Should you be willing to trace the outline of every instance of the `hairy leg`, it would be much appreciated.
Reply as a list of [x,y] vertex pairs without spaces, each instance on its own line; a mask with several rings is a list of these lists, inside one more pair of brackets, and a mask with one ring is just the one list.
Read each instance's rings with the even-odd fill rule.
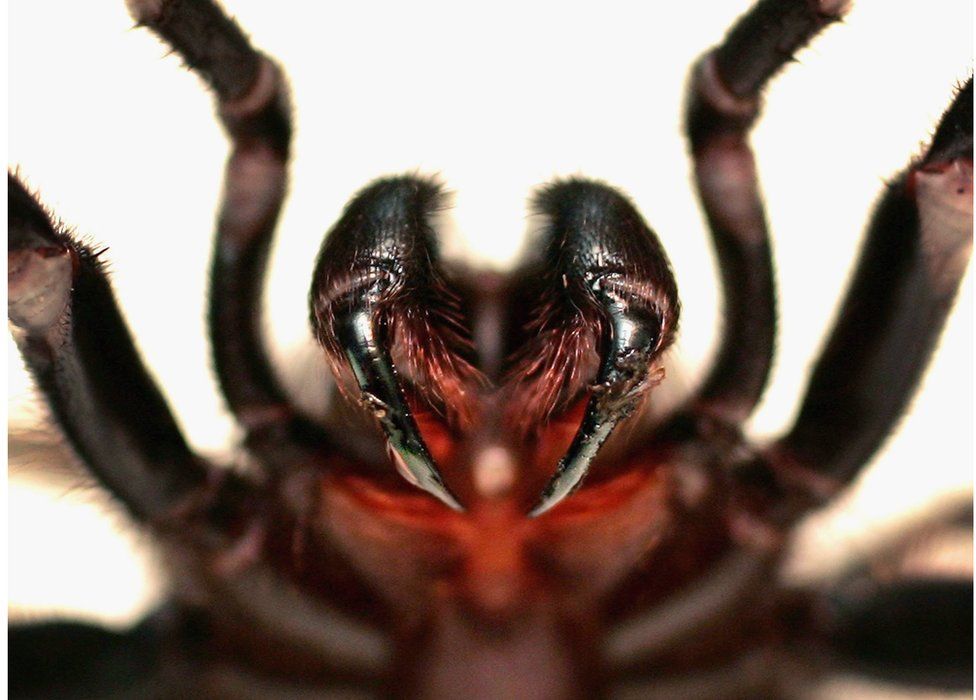
[[287,167],[292,132],[286,82],[280,69],[269,59],[253,49],[240,28],[211,0],[164,1],[130,0],[129,7],[136,20],[160,36],[206,81],[217,97],[218,114],[230,138],[232,150],[225,171],[224,193],[218,216],[210,280],[209,328],[216,373],[230,409],[248,432],[249,444],[272,455],[283,439],[323,440],[316,428],[296,414],[274,374],[263,345],[261,299],[269,252],[287,184]]
[[692,400],[691,410],[737,424],[747,419],[763,393],[772,361],[776,323],[775,287],[767,226],[748,135],[760,114],[761,91],[794,54],[826,26],[838,19],[844,3],[817,3],[806,0],[764,0],[758,3],[731,28],[722,44],[705,54],[694,67],[689,89],[686,129],[695,166],[696,184],[710,228],[722,278],[724,331],[713,367]]
[[120,314],[98,254],[55,227],[44,210],[12,174],[8,178],[8,314],[22,355],[71,445],[97,479],[113,493],[138,520],[151,520],[164,516],[206,484],[209,470],[189,449],[164,400],[140,360]]
[[[375,698],[379,673],[370,643],[335,619],[299,616],[309,610],[291,610],[286,596],[268,602],[279,619],[296,616],[271,649],[255,630],[255,625],[266,624],[266,619],[251,620],[233,630],[233,639],[214,625],[214,618],[199,610],[168,605],[128,630],[116,631],[81,622],[55,621],[11,626],[9,633],[10,698],[76,700],[111,698],[224,697],[237,699],[278,697],[301,698],[339,697],[348,698]],[[234,656],[235,646],[246,648],[253,635],[260,660],[272,668],[262,668]],[[295,660],[311,652],[316,662],[308,669]],[[323,641],[332,653],[321,661]],[[297,668],[288,668],[288,661],[296,662]]]
[[836,669],[877,678],[888,682],[953,690],[971,689],[973,669],[973,580],[917,577],[885,582],[865,578],[852,580],[830,592],[822,601],[824,611],[818,625],[821,641],[830,654],[832,664]]
[[766,459],[785,483],[793,478],[822,495],[828,495],[850,482],[888,436],[911,399],[929,361],[969,261],[972,245],[973,90],[970,78],[945,114],[926,154],[894,179],[877,207],[850,286],[825,347],[816,363],[798,416],[791,430],[768,449]]
[[808,684],[802,668],[798,668],[787,655],[774,648],[757,648],[724,663],[718,663],[686,673],[634,674],[613,680],[610,685],[612,697],[618,700],[699,700],[703,698],[762,698],[766,700],[782,700],[807,697]]
[[59,698],[70,700],[99,697],[150,697],[162,692],[161,642],[150,621],[129,631],[117,632],[86,624],[69,622],[48,622],[14,626],[8,632],[10,674],[8,690],[10,698]]
[[781,625],[788,631],[797,661],[816,672],[819,682],[836,679],[838,675],[862,677],[861,682],[880,682],[917,688],[922,686],[945,691],[972,688],[972,496],[915,521],[867,549],[859,548],[859,558],[828,577],[819,576],[811,583],[786,590],[782,595],[786,603],[780,609]]

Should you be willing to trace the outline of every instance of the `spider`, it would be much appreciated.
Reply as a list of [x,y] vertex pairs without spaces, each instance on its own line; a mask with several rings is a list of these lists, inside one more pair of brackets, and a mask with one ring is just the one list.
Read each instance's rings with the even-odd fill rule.
[[[575,258],[545,257],[541,272],[510,280],[509,295],[525,299],[508,325],[512,350],[504,353],[521,373],[492,368],[463,338],[484,314],[482,283],[451,278],[422,264],[434,253],[388,260],[411,279],[410,294],[381,300],[391,310],[383,322],[397,374],[369,373],[385,341],[352,343],[346,333],[363,305],[372,310],[361,270],[351,281],[345,270],[355,269],[365,232],[354,224],[404,197],[434,201],[429,183],[401,178],[365,191],[334,232],[319,267],[315,323],[346,390],[339,406],[365,406],[345,417],[363,433],[352,445],[331,434],[329,458],[320,458],[322,427],[270,404],[235,406],[249,432],[248,447],[261,469],[225,474],[203,468],[206,477],[166,504],[165,493],[134,494],[138,481],[112,482],[101,458],[90,464],[129,509],[157,533],[179,573],[179,601],[127,635],[57,624],[14,631],[14,660],[33,659],[31,641],[49,657],[80,656],[59,671],[21,664],[38,682],[78,684],[48,689],[54,696],[204,690],[221,697],[334,688],[452,696],[463,690],[486,696],[628,693],[641,697],[767,696],[785,692],[783,672],[791,684],[821,658],[803,644],[851,643],[852,620],[895,624],[894,639],[905,643],[898,616],[842,590],[829,601],[861,606],[821,620],[806,590],[779,596],[759,582],[782,557],[779,530],[812,505],[824,483],[782,462],[777,449],[751,449],[729,425],[724,406],[703,400],[709,383],[650,433],[634,427],[599,453],[581,490],[557,504],[563,483],[547,481],[557,462],[586,467],[594,438],[569,444],[582,415],[590,415],[593,432],[618,421],[655,377],[625,361],[636,351],[646,370],[657,360],[677,314],[666,262],[653,245],[616,246],[628,252],[599,310],[577,285],[568,306],[549,291],[566,277],[601,276]],[[610,230],[653,240],[629,202],[600,184],[564,181],[538,199],[554,221],[541,240],[575,241],[589,230],[572,215],[580,201],[617,217]],[[22,293],[32,270],[63,269],[62,237],[53,245],[12,259],[14,319],[23,343],[35,342],[51,298]],[[737,609],[715,622],[737,628],[727,635],[688,630],[678,643],[654,637],[664,619],[697,625],[681,611],[705,606],[716,587],[734,602],[755,589],[769,599],[750,616]],[[618,352],[623,379],[602,376],[603,391],[590,388],[600,365],[591,358],[630,323],[639,345]],[[374,530],[389,518],[426,528],[431,540],[402,539],[404,550],[384,553]],[[519,397],[516,416],[536,416],[536,431],[485,432],[507,396]],[[532,362],[548,349],[534,339],[572,330],[584,338],[574,352],[554,355],[541,373]],[[517,526],[546,542],[529,569],[504,548]],[[498,485],[497,476],[512,475],[500,436],[520,435],[519,482]],[[667,468],[646,466],[651,454],[655,463],[678,465],[666,509],[649,487]],[[444,535],[477,544],[464,566],[452,560]],[[662,512],[680,507],[700,516],[677,527],[659,522]],[[945,610],[960,615],[956,588],[936,589]],[[393,463],[427,486],[429,497],[396,479]],[[875,647],[862,643],[846,649],[848,661],[867,661]],[[898,660],[902,670],[928,672],[925,655]],[[247,374],[231,382],[231,392],[260,387]],[[393,454],[383,456],[383,435],[368,418],[384,421]],[[116,390],[110,407],[136,410],[129,398]],[[463,416],[461,396],[478,397],[473,416]],[[360,295],[334,309],[332,296],[341,290]],[[15,197],[10,211],[30,214],[33,205]],[[653,315],[635,302],[656,293]],[[178,444],[155,434],[146,449]],[[473,483],[478,474],[496,477],[495,486]],[[913,592],[895,585],[882,591],[890,597]],[[347,519],[358,506],[377,516]],[[84,455],[111,443],[77,445]],[[637,269],[645,273],[635,288],[626,277]],[[99,351],[126,351],[122,343],[105,343]],[[70,434],[77,413],[61,411]],[[368,654],[386,652],[395,660],[382,664]],[[99,315],[99,330],[112,334],[114,326]],[[881,659],[881,671],[891,672],[892,657]],[[550,402],[541,399],[554,384],[558,391]],[[476,495],[502,489],[484,503]],[[408,568],[423,560],[436,570]],[[225,344],[244,336],[225,331]],[[796,633],[810,623],[810,640]],[[428,232],[413,230],[426,247]],[[75,307],[72,323],[87,310]],[[552,454],[532,454],[532,444]],[[393,628],[392,640],[376,632]]]

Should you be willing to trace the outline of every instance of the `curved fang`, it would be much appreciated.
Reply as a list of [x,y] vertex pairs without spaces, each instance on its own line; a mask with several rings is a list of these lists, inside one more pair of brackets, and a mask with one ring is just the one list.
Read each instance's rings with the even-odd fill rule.
[[617,275],[611,274],[599,278],[591,285],[595,300],[609,320],[605,352],[582,421],[572,442],[542,494],[539,502],[530,513],[530,518],[540,515],[559,503],[580,485],[598,451],[617,425],[634,411],[657,375],[653,370],[653,358],[660,345],[662,320],[658,314],[648,309],[645,303],[623,292]]
[[436,497],[451,508],[459,511],[464,510],[445,485],[422,438],[399,383],[394,365],[384,344],[379,337],[373,323],[371,310],[368,306],[349,310],[336,316],[334,326],[338,342],[362,392],[362,400],[380,423],[395,457],[395,462],[405,479]]

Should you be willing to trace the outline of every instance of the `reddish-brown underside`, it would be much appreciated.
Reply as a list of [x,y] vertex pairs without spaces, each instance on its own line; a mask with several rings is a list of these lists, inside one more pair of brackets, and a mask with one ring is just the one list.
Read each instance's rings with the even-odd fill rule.
[[443,598],[490,624],[520,614],[535,599],[548,598],[570,607],[584,606],[607,594],[659,540],[668,521],[668,484],[659,470],[634,470],[584,490],[546,517],[527,519],[524,509],[510,498],[487,499],[473,505],[465,513],[455,513],[427,496],[391,492],[361,477],[337,477],[323,479],[320,516],[323,526],[351,564],[394,607],[408,616],[429,614]]
[[[398,668],[382,671],[413,685],[420,696],[455,697],[473,682],[497,698],[517,689],[533,688],[543,697],[585,697],[587,683],[598,683],[603,641],[615,622],[651,608],[712,565],[729,544],[721,503],[726,499],[710,476],[708,450],[645,450],[618,462],[603,461],[580,490],[540,518],[528,518],[527,511],[579,422],[581,403],[544,429],[537,441],[506,444],[488,426],[499,424],[491,399],[482,402],[482,422],[462,438],[448,431],[432,413],[422,413],[421,427],[439,466],[464,503],[466,512],[455,512],[428,495],[404,483],[391,467],[380,473],[353,462],[310,465],[316,496],[307,523],[280,524],[265,542],[263,558],[283,566],[304,591],[364,622],[392,632]],[[492,460],[507,461],[514,477],[493,493],[479,490],[477,471],[488,449]],[[255,663],[292,674],[305,666],[300,653],[234,651],[255,656]]]
[[[472,679],[502,698],[508,688],[534,688],[543,696],[573,697],[581,690],[572,686],[599,657],[598,644],[614,618],[651,606],[707,567],[728,542],[719,514],[691,527],[679,524],[686,493],[676,493],[675,460],[688,460],[648,446],[633,454],[609,447],[581,489],[546,514],[533,519],[527,516],[571,442],[584,413],[596,364],[582,362],[600,336],[590,333],[585,352],[576,352],[568,361],[581,364],[573,396],[563,396],[559,412],[542,416],[515,398],[524,387],[505,376],[505,357],[511,354],[499,329],[507,316],[504,286],[489,274],[468,291],[466,304],[474,337],[492,339],[475,350],[486,381],[454,383],[459,395],[442,397],[448,414],[409,373],[401,375],[416,422],[440,474],[466,510],[457,513],[397,475],[391,454],[384,464],[350,462],[309,465],[317,481],[314,509],[297,527],[306,531],[299,554],[287,554],[285,564],[304,590],[346,610],[349,614],[392,631],[402,668],[395,673],[441,697],[458,696]],[[350,380],[335,397],[345,431],[384,443],[370,413],[356,409],[356,386]],[[281,561],[287,529],[283,527],[280,536],[267,539],[265,557]],[[471,420],[462,428],[449,419],[453,403],[469,405]],[[394,347],[394,355],[406,356],[409,349]],[[626,439],[631,430],[625,425],[618,431]],[[496,332],[479,332],[483,323]]]
[[370,479],[354,476],[324,477],[318,514],[325,538],[389,610],[402,637],[420,639],[413,662],[425,670],[404,670],[443,697],[462,690],[475,673],[483,687],[521,689],[528,687],[569,698],[571,689],[551,686],[570,683],[580,659],[595,642],[602,619],[599,612],[664,535],[671,521],[667,471],[652,463],[640,465],[602,483],[589,486],[544,517],[527,519],[524,505],[512,497],[484,498],[471,504],[465,513],[455,513],[425,494],[387,489]]

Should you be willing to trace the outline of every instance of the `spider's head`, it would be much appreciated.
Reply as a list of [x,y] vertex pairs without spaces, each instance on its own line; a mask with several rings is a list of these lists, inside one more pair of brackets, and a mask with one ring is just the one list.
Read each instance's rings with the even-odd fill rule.
[[440,265],[436,237],[428,219],[443,201],[438,187],[425,179],[402,177],[377,181],[357,195],[327,238],[320,254],[310,295],[312,324],[347,400],[361,405],[381,428],[394,464],[405,478],[456,510],[503,496],[537,517],[578,488],[601,448],[620,423],[633,414],[663,375],[661,356],[673,339],[680,311],[674,279],[660,243],[629,201],[608,186],[582,180],[563,181],[545,188],[536,198],[536,210],[546,221],[519,271],[503,279],[487,275],[452,278]]

